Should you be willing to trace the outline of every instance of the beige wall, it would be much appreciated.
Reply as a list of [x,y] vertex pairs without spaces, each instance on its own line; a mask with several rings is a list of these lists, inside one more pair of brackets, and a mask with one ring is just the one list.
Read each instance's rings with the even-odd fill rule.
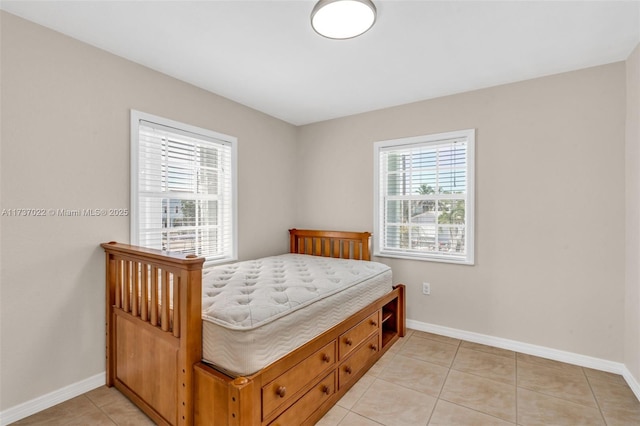
[[[299,144],[297,226],[371,230],[373,222],[373,145],[374,141],[472,128],[476,128],[476,265],[470,266],[379,258],[393,267],[395,281],[408,284],[408,319],[559,349],[622,363],[623,359],[624,299],[624,224],[625,63],[619,63],[481,90],[309,125],[300,129]],[[421,292],[421,282],[431,282],[432,294],[424,297]]]
[[627,100],[626,123],[626,222],[626,244],[625,333],[625,365],[640,384],[640,219],[640,43],[629,57],[626,63]]
[[[1,208],[66,208],[129,208],[129,112],[132,108],[235,136],[239,142],[239,254],[242,259],[287,251],[288,240],[286,231],[293,223],[294,172],[285,166],[294,163],[296,130],[293,126],[253,110],[2,12],[1,17],[1,136],[2,140],[1,175]],[[98,243],[111,240],[129,241],[129,217],[1,217],[1,371],[1,411],[104,371],[104,259]]]

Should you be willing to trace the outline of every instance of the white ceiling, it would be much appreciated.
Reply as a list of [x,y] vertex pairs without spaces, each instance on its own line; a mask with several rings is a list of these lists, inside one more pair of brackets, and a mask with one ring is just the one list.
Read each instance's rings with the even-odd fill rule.
[[434,1],[374,0],[379,15],[375,26],[361,37],[348,40],[329,40],[315,34],[309,23],[314,0],[280,1],[271,0],[187,1],[1,1],[0,6],[4,10],[294,124],[300,125],[416,101],[587,67],[625,60],[640,40],[640,1]]

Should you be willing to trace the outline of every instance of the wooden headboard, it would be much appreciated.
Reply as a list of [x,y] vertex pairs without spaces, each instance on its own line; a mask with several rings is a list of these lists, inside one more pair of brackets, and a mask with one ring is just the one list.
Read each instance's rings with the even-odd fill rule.
[[289,230],[290,236],[290,253],[294,253],[347,259],[370,260],[370,253],[369,244],[371,233],[367,232],[320,231],[318,230],[301,230],[293,228]]

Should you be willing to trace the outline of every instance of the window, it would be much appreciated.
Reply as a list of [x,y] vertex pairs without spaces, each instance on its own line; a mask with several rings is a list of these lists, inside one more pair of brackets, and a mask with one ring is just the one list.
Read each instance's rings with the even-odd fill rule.
[[237,259],[236,234],[236,138],[132,110],[131,115],[131,207],[131,244],[168,251],[199,255],[212,262],[222,262]]
[[375,231],[379,238],[374,238],[374,255],[466,264],[474,264],[474,163],[475,129],[379,142],[374,145],[374,177]]

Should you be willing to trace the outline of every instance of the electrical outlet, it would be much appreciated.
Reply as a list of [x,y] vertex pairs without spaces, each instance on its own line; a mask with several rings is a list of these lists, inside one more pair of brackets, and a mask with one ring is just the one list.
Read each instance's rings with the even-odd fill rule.
[[428,295],[430,295],[430,283],[424,282],[423,281],[422,288],[423,294]]

